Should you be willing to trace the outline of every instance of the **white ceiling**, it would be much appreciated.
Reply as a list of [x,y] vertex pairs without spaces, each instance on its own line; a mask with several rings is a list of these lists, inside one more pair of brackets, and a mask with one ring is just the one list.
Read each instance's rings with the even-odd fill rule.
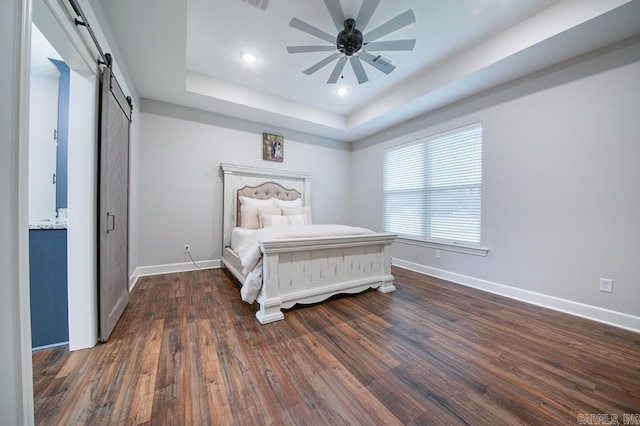
[[[288,26],[294,16],[332,35],[338,32],[324,3],[319,0],[270,0],[266,12],[239,0],[92,0],[93,6],[106,16],[117,45],[114,49],[114,59],[125,63],[140,96],[263,123],[268,126],[284,128],[347,141],[357,140],[460,99],[579,55],[640,33],[640,0],[407,0],[403,1],[381,0],[366,29],[370,30],[411,8],[417,21],[384,37],[379,40],[416,39],[416,46],[412,52],[380,52],[397,67],[389,76],[365,64],[369,81],[359,86],[350,66],[346,66],[337,84],[326,84],[335,62],[309,76],[301,72],[327,56],[330,52],[289,54],[285,47],[300,45],[327,45],[327,42]],[[340,0],[346,17],[355,17],[364,0]],[[246,52],[254,53],[259,59],[253,66],[243,62],[240,55]],[[338,86],[346,86],[351,91],[343,98],[335,94]]]

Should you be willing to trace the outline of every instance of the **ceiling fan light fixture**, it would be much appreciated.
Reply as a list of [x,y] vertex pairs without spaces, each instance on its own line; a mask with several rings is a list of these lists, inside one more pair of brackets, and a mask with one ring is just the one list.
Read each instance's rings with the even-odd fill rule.
[[336,90],[338,91],[336,91],[339,96],[344,96],[349,93],[349,89],[346,87],[341,87]]
[[255,63],[257,61],[257,57],[253,54],[249,53],[245,53],[241,55],[243,59],[246,63],[251,64]]
[[347,61],[353,70],[359,84],[365,84],[369,79],[362,63],[364,63],[385,74],[389,74],[397,67],[391,64],[391,59],[384,57],[376,52],[399,51],[412,51],[416,43],[416,39],[379,40],[392,33],[417,22],[414,11],[409,9],[365,33],[370,20],[381,0],[364,0],[355,18],[346,18],[340,0],[324,0],[325,5],[336,27],[339,31],[336,38],[323,30],[295,17],[291,19],[289,26],[327,42],[332,45],[309,45],[287,46],[288,53],[293,54],[317,52],[331,52],[330,54],[303,71],[305,75],[311,75],[333,62],[337,61],[327,81],[328,84],[335,84],[341,76]]

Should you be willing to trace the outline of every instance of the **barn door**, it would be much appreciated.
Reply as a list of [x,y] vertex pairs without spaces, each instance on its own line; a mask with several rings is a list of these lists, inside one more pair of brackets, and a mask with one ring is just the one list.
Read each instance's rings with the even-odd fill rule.
[[131,115],[131,106],[111,72],[110,68],[104,67],[101,86],[100,141],[99,155],[100,159],[99,234],[99,298],[100,338],[103,342],[107,340],[128,303],[129,291],[128,286],[129,212],[129,135]]

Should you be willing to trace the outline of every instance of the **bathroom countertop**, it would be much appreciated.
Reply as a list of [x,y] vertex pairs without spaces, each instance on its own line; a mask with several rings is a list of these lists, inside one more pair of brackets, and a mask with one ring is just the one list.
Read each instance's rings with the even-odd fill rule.
[[53,230],[67,229],[67,220],[51,219],[43,220],[33,222],[29,224],[29,230],[50,230],[55,229]]

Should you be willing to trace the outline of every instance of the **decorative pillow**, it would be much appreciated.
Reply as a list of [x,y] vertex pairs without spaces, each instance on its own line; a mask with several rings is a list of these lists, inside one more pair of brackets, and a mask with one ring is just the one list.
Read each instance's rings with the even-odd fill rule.
[[288,225],[304,225],[305,223],[305,219],[303,215],[289,215],[287,216],[283,216],[281,217],[286,218]]
[[303,207],[299,208],[283,208],[281,213],[285,216],[299,215],[303,215],[304,219],[304,225],[311,225],[312,221],[311,208],[309,207]]
[[268,227],[273,227],[284,226],[288,225],[287,217],[279,215],[260,214],[261,224],[263,228]]
[[240,227],[247,229],[258,229],[260,226],[258,208],[275,207],[274,198],[266,199],[257,199],[243,196],[239,196],[240,207],[239,210],[239,221]]
[[240,211],[241,218],[240,223],[241,228],[248,229],[258,229],[260,226],[259,217],[257,208],[249,205],[241,204]]
[[[264,221],[263,220],[263,216],[280,216],[282,215],[281,210],[280,208],[274,207],[266,207],[264,208],[258,208],[257,210],[257,214],[259,218],[259,227],[262,228],[268,226],[274,226],[272,225],[265,225]],[[268,222],[271,223],[271,221]]]
[[298,199],[290,200],[284,200],[274,199],[275,204],[277,207],[286,208],[301,208],[303,205],[303,199],[301,198],[296,198]]
[[276,227],[292,225],[304,225],[304,215],[291,215],[287,216],[275,215],[262,214],[260,215],[262,227]]
[[262,207],[275,207],[274,198],[266,199],[261,199],[251,198],[243,196],[239,196],[240,203],[243,205],[255,207],[257,208]]

